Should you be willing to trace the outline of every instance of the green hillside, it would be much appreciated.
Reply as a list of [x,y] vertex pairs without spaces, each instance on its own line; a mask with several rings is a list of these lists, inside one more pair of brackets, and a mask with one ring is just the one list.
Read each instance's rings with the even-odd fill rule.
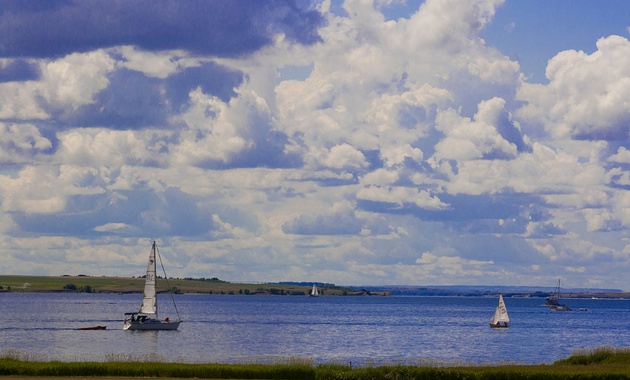
[[[24,292],[77,292],[100,293],[129,293],[142,292],[144,284],[144,278],[73,276],[37,276],[1,275],[0,280],[1,291]],[[215,279],[181,279],[169,278],[168,282],[175,293],[233,294],[253,295],[257,294],[290,295],[307,295],[310,290],[310,286],[298,284],[266,283],[257,284],[249,283],[232,283]],[[367,293],[336,286],[330,285],[319,288],[322,295],[361,295]],[[168,292],[168,286],[165,279],[158,279],[158,292]]]

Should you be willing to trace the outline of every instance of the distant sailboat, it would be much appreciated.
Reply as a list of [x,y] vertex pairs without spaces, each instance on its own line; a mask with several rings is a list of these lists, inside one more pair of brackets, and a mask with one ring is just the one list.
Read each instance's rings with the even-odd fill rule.
[[509,317],[502,295],[499,295],[499,300],[493,316],[490,321],[490,326],[494,328],[507,328],[510,321]]
[[[156,254],[159,259],[159,253],[157,249],[156,242],[153,242],[146,274],[142,303],[139,312],[125,313],[125,317],[123,330],[176,330],[181,322],[174,300],[172,297],[173,304],[177,313],[177,321],[172,321],[167,317],[163,320],[159,320],[158,313],[157,295],[156,288]],[[168,280],[165,272],[163,277]]]
[[572,309],[567,305],[561,304],[559,303],[560,285],[560,281],[559,279],[556,288],[554,292],[551,296],[547,297],[546,301],[546,305],[552,310],[557,311],[571,311]]
[[311,289],[310,296],[314,297],[318,297],[320,295],[319,292],[318,288],[317,288],[316,284],[313,284],[312,291]]

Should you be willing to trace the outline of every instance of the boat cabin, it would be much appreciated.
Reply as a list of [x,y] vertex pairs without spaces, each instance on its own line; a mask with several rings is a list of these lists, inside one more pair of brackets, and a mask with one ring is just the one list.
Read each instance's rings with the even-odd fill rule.
[[125,315],[124,322],[129,324],[134,323],[134,324],[151,323],[171,323],[170,318],[166,317],[163,321],[158,320],[154,317],[143,313],[133,312],[123,314]]

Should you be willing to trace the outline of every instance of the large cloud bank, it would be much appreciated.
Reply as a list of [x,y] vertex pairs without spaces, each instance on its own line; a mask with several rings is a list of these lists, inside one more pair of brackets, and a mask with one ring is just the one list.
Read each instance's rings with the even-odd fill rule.
[[379,2],[348,0],[335,12],[328,1],[307,9],[299,2],[200,1],[146,2],[6,2],[0,14],[0,182],[0,273],[140,275],[150,239],[160,239],[171,275],[253,281],[312,280],[348,284],[553,284],[558,276],[569,280],[569,284],[629,288],[625,274],[628,269],[630,213],[630,40],[614,34],[593,42],[593,52],[561,51],[547,63],[547,84],[528,83],[516,63],[479,37],[482,30],[492,19],[501,1],[428,0],[406,19],[386,20]]

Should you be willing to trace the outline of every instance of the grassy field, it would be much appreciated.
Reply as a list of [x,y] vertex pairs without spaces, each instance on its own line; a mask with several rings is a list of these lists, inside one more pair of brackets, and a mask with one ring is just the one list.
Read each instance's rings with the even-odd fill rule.
[[[0,285],[4,291],[9,290],[13,292],[50,292],[81,291],[96,292],[119,293],[142,292],[144,285],[144,278],[111,277],[71,276],[22,276],[2,275],[0,279]],[[169,278],[168,283],[180,293],[231,294],[270,294],[307,295],[312,287],[306,286],[279,284],[255,284],[233,283],[217,280],[205,280],[175,279]],[[323,287],[319,290],[325,295],[357,295],[362,293],[339,287]],[[165,279],[158,279],[158,292],[168,291],[168,287]]]
[[604,347],[578,353],[549,365],[488,365],[472,366],[418,365],[394,364],[389,365],[367,366],[357,368],[344,364],[327,364],[315,365],[307,360],[293,359],[293,363],[266,364],[195,364],[156,362],[122,361],[102,362],[53,362],[26,360],[8,354],[0,358],[0,376],[74,378],[86,377],[93,378],[170,378],[245,379],[311,379],[315,380],[342,379],[362,380],[367,379],[427,379],[456,380],[473,379],[477,380],[528,379],[630,379],[630,349]]

